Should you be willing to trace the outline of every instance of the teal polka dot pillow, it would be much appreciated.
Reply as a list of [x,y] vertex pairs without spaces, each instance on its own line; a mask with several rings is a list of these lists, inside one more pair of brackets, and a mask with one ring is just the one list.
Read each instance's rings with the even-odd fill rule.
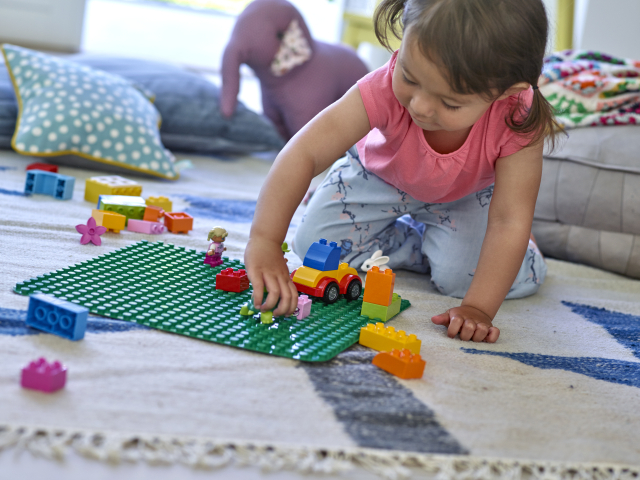
[[72,154],[91,160],[111,164],[165,178],[174,179],[178,178],[173,155],[164,148],[160,140],[159,128],[160,116],[152,102],[127,80],[119,76],[97,70],[39,52],[4,43],[2,49],[18,100],[19,110],[18,120],[12,140],[12,146],[18,153],[34,156],[55,156]]

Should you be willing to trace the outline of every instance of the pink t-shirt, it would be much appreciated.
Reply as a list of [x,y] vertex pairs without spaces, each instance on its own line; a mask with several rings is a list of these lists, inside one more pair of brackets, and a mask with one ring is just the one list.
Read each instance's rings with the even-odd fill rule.
[[[396,63],[397,51],[388,63],[359,80],[358,85],[372,130],[357,145],[359,156],[365,167],[388,183],[407,193],[418,200],[427,203],[442,203],[454,201],[491,185],[495,178],[495,163],[498,158],[510,155],[522,149],[528,142],[510,130],[505,121],[518,98],[517,95],[495,102],[473,126],[464,144],[454,152],[443,155],[434,151],[427,142],[420,127],[414,123],[406,109],[397,100],[392,90],[392,76]],[[533,95],[533,89],[522,92],[524,105],[530,106]]]

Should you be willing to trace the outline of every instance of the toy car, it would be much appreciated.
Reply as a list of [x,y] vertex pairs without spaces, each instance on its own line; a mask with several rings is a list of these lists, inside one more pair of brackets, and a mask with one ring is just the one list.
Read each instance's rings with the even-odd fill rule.
[[357,300],[362,292],[362,283],[355,269],[351,267],[346,263],[341,263],[336,270],[323,271],[304,266],[298,268],[291,273],[291,277],[299,293],[322,299],[326,304],[331,304],[337,301],[341,293],[348,301]]

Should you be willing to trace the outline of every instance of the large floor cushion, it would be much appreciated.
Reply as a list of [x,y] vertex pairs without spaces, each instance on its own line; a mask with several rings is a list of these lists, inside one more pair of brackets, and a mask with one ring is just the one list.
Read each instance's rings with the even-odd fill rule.
[[535,212],[533,231],[542,252],[553,257],[582,263],[636,278],[640,278],[640,126],[607,126],[581,128],[569,131],[569,137],[563,140],[557,150],[545,155],[542,182]]

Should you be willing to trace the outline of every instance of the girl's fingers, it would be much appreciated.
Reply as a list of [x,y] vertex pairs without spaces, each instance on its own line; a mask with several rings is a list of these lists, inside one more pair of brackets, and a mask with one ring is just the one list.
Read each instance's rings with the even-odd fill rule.
[[449,324],[450,318],[449,313],[448,311],[441,314],[432,317],[431,320],[434,324],[448,326]]
[[450,317],[448,329],[448,337],[453,338],[459,333],[464,321],[462,317],[454,315]]
[[468,319],[464,321],[460,330],[460,339],[464,341],[470,340],[473,336],[476,330],[476,323],[473,321]]
[[487,336],[489,332],[490,328],[487,324],[479,323],[477,324],[476,325],[476,329],[472,339],[475,342],[480,342],[484,341]]
[[488,334],[486,338],[485,339],[486,342],[491,343],[495,343],[499,337],[500,333],[499,329],[496,327],[491,327],[488,332]]

